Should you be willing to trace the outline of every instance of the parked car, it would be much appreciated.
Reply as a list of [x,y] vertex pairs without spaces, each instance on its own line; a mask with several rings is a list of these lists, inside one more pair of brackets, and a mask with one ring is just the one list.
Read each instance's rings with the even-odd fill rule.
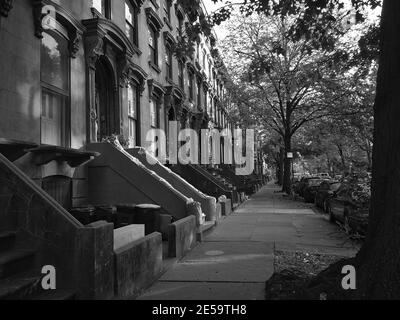
[[317,207],[322,208],[327,214],[328,210],[327,201],[329,198],[331,196],[338,190],[341,185],[341,183],[335,180],[328,180],[322,182],[319,187],[315,194],[314,202]]
[[307,185],[309,180],[320,180],[319,178],[311,177],[303,177],[300,181],[300,182],[296,184],[294,189],[295,193],[296,193],[301,196],[304,196],[304,189]]
[[327,173],[319,173],[318,176],[322,179],[331,179],[330,175]]
[[318,189],[321,183],[325,181],[326,180],[320,179],[309,179],[306,183],[303,190],[303,196],[305,200],[305,202],[314,202],[316,192]]
[[363,185],[354,185],[346,183],[343,183],[333,195],[329,197],[327,202],[329,217],[331,222],[339,221],[344,224],[345,231],[355,231],[361,234],[365,234],[367,229],[368,224],[369,206],[368,191],[363,190],[367,188]]

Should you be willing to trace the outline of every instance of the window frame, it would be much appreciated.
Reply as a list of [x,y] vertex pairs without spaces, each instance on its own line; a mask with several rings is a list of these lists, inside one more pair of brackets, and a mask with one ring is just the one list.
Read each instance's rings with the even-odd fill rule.
[[[139,46],[138,27],[138,15],[139,17],[138,11],[138,7],[134,1],[129,0],[125,0],[125,31],[127,31],[127,26],[129,26],[134,31],[133,35],[133,39],[129,39],[134,45],[138,47]],[[132,21],[127,20],[127,11],[126,13],[127,6],[133,10],[134,21],[134,25],[133,26]]]
[[[40,116],[40,138],[41,144],[43,140],[42,129],[43,105],[43,97],[45,92],[62,98],[65,110],[63,110],[64,116],[62,127],[60,129],[63,142],[59,147],[64,147],[69,148],[71,145],[71,58],[70,53],[68,49],[70,41],[67,29],[61,25],[57,20],[55,29],[45,30],[42,32],[49,34],[53,38],[52,33],[61,38],[68,44],[67,49],[68,62],[67,69],[67,80],[68,89],[66,90],[58,87],[46,82],[42,78],[42,68],[40,68],[41,107]],[[40,63],[42,66],[42,53],[40,53]],[[42,51],[42,44],[41,49]]]
[[[160,103],[159,99],[155,96],[152,96],[150,100],[150,106],[153,104],[154,106],[155,112],[153,113],[151,109],[151,106],[150,108],[150,127],[154,129],[156,129],[160,128]],[[155,121],[155,123],[153,123],[153,115],[154,113]]]
[[151,32],[151,35],[154,35],[152,44],[151,45],[149,40],[150,56],[150,60],[151,64],[152,64],[158,68],[159,67],[158,56],[159,52],[158,49],[159,33],[158,31],[153,25],[149,24],[149,32]]
[[172,12],[172,1],[170,0],[164,0],[164,10],[166,18],[168,22],[171,22]]
[[184,63],[182,61],[178,61],[178,84],[179,86],[183,91],[184,87]]
[[[140,101],[139,84],[132,80],[130,80],[128,85],[127,92],[128,124],[128,132],[129,140],[131,137],[131,121],[135,121],[135,146],[140,146]],[[129,89],[131,88],[135,88],[135,92],[136,94],[134,98],[135,98],[136,102],[135,111],[135,115],[132,115],[130,111],[131,111],[129,104]]]
[[188,84],[189,95],[189,99],[192,103],[194,99],[194,90],[195,76],[193,71],[191,70],[189,70],[188,73],[188,78],[189,86]]
[[166,54],[165,53],[166,59],[165,58],[166,67],[166,79],[170,81],[173,81],[173,57],[171,44],[167,43],[165,46]]
[[99,14],[107,19],[111,19],[112,17],[112,9],[110,0],[100,0],[101,2],[101,11],[97,10],[100,8],[96,8],[94,4],[94,1],[92,0],[92,3],[91,8],[97,11]]

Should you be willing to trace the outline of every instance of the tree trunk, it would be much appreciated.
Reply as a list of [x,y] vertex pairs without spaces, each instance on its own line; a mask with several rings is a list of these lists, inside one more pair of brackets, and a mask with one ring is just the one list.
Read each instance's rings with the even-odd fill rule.
[[277,184],[281,186],[283,185],[284,167],[284,152],[282,148],[281,147],[279,154],[279,163],[277,169],[278,167],[277,178]]
[[339,144],[335,145],[337,146],[339,155],[341,160],[342,167],[342,171],[346,171],[347,167],[346,169],[346,161],[344,153],[342,148]]
[[377,92],[374,109],[375,117],[375,123],[373,153],[373,166],[372,195],[368,235],[365,243],[357,257],[358,262],[359,286],[364,297],[382,299],[400,299],[400,171],[399,167],[400,161],[400,96],[398,92],[400,85],[400,18],[400,1],[392,1],[384,0],[382,13],[380,65],[378,73]]
[[288,152],[292,152],[291,143],[291,135],[287,134],[284,139],[285,150],[284,157],[284,170],[283,185],[283,189],[282,191],[288,194],[291,194],[292,190],[292,160],[294,159],[290,159],[286,156]]
[[[313,299],[329,287],[333,296],[339,297],[365,299],[400,299],[400,171],[399,167],[400,159],[400,127],[398,123],[400,119],[400,95],[398,91],[400,87],[400,60],[399,56],[400,48],[400,1],[394,1],[384,0],[381,27],[380,60],[374,109],[374,139],[372,161],[373,176],[372,183],[372,193],[368,232],[365,242],[355,259],[341,261],[331,266],[315,278],[307,287]],[[340,275],[343,265],[351,265],[355,267],[356,273],[357,290],[350,290],[346,291],[341,288],[341,282],[344,275]],[[332,282],[328,277],[335,278]]]

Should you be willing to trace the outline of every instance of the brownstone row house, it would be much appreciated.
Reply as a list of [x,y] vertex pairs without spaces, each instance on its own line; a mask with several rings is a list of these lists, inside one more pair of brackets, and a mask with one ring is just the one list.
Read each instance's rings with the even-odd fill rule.
[[[233,195],[230,182],[199,168],[176,170],[196,188],[160,167],[155,172],[170,184],[160,182],[149,169],[129,163],[115,148],[100,142],[113,135],[124,137],[130,155],[140,158],[140,147],[146,147],[146,133],[152,128],[168,129],[169,121],[178,121],[181,128],[233,128],[227,117],[226,105],[230,96],[225,87],[227,76],[214,63],[216,37],[199,36],[193,56],[177,59],[173,52],[174,45],[185,30],[185,23],[194,23],[177,1],[169,0],[41,0],[0,0],[0,184],[0,244],[12,242],[15,249],[4,259],[7,263],[0,273],[0,290],[13,281],[15,270],[26,266],[30,260],[35,270],[44,264],[57,266],[60,287],[71,289],[74,297],[103,298],[132,295],[149,283],[118,277],[132,265],[120,265],[126,255],[149,265],[154,279],[160,272],[163,252],[161,235],[154,232],[116,249],[116,235],[112,224],[96,222],[86,226],[71,216],[67,210],[85,206],[134,202],[159,205],[163,213],[158,221],[172,217],[165,235],[179,233],[180,223],[193,224],[189,200],[198,197],[208,221],[216,221],[218,205],[196,189],[210,190],[210,196],[227,195],[234,203],[242,200],[240,195]],[[6,297],[25,297],[27,286],[19,286],[17,290],[6,290]],[[150,247],[145,256],[135,256],[138,246]],[[15,276],[18,281],[35,279],[37,275]],[[196,233],[203,223],[195,220]],[[179,244],[174,244],[174,254],[179,255],[178,251]],[[205,10],[200,2],[198,15]]]

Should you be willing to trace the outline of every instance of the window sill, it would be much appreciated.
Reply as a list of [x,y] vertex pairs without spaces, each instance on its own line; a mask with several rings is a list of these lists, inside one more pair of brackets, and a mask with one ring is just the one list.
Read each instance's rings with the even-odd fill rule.
[[7,159],[13,162],[17,160],[29,152],[29,149],[36,148],[38,145],[35,143],[20,141],[10,139],[6,139],[0,138],[0,153],[4,155]]
[[64,147],[43,145],[29,150],[34,156],[34,161],[37,166],[41,166],[47,164],[53,160],[61,162],[62,161],[66,161],[70,167],[75,168],[87,163],[92,160],[101,154],[94,152],[85,151]]
[[139,56],[143,53],[142,52],[137,45],[131,42],[131,44],[136,54]]
[[149,66],[158,73],[161,73],[161,69],[154,63],[150,61],[149,62]]

